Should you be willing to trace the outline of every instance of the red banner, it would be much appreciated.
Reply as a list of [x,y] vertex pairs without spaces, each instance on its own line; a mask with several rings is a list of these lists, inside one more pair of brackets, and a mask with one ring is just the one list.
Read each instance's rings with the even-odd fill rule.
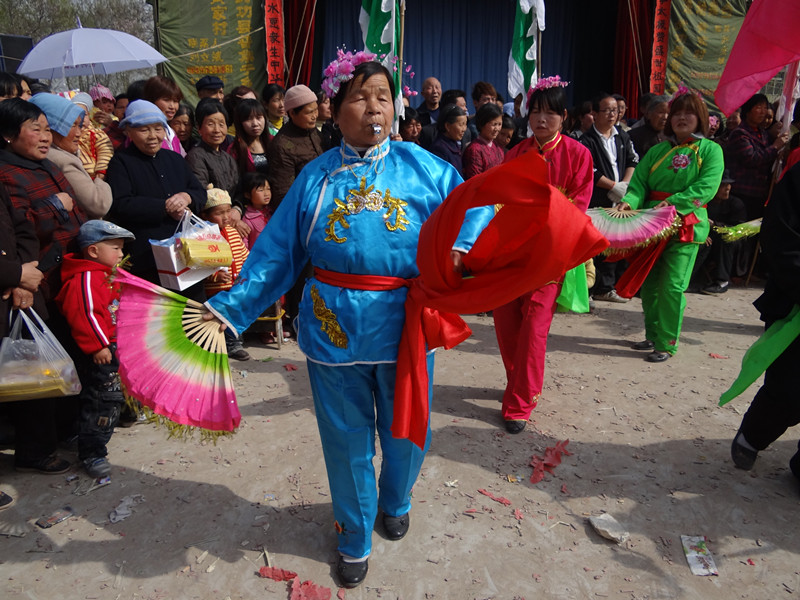
[[661,95],[665,94],[665,79],[666,73],[669,42],[669,32],[671,0],[657,0],[654,26],[653,49],[651,63],[650,92]]
[[268,82],[284,86],[285,80],[285,45],[282,0],[266,0],[265,5],[266,55],[266,66]]

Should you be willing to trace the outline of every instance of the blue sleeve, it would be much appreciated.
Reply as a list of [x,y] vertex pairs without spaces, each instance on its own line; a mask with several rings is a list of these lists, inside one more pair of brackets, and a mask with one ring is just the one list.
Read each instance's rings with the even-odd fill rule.
[[207,302],[208,306],[240,334],[245,330],[270,306],[279,300],[281,296],[293,286],[309,259],[306,242],[306,237],[311,227],[313,212],[319,193],[319,185],[313,185],[306,173],[301,173],[254,244],[233,287],[228,291],[218,293]]

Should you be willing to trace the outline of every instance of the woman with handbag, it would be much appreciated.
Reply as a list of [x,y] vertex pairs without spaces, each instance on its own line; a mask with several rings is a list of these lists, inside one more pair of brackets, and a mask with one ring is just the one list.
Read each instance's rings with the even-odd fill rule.
[[[34,227],[24,212],[15,208],[4,185],[0,184],[0,296],[0,336],[7,337],[9,330],[8,314],[13,310],[33,308],[43,317],[47,317],[43,294],[38,289],[45,275],[37,267],[39,263],[39,241]],[[2,403],[2,413],[9,417],[14,426],[14,462],[17,470],[36,471],[49,474],[63,473],[69,469],[71,463],[57,457],[55,453],[58,438],[56,424],[56,413],[53,398]],[[6,493],[0,491],[0,509],[8,508],[14,500]]]

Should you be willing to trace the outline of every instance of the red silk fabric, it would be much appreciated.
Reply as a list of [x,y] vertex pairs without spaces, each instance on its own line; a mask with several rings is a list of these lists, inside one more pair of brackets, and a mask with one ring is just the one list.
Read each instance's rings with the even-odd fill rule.
[[[406,320],[398,351],[397,374],[392,432],[395,438],[407,438],[423,449],[428,429],[428,376],[425,359],[426,351],[440,346],[451,348],[472,334],[458,313],[486,312],[559,278],[566,272],[604,250],[609,242],[591,225],[591,219],[574,206],[562,193],[548,184],[547,163],[536,153],[530,152],[472,178],[455,189],[421,227],[417,257],[420,276],[410,281],[408,296],[405,306]],[[464,277],[453,269],[451,254],[468,209],[497,204],[504,205],[479,235],[472,248],[462,259],[470,277]]]

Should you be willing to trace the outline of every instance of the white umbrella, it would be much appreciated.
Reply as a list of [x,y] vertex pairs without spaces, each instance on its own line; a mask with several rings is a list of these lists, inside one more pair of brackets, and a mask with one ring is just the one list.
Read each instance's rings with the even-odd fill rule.
[[53,34],[42,40],[30,51],[16,72],[36,78],[52,79],[76,76],[104,75],[118,72],[150,67],[167,60],[163,55],[141,40],[129,34],[117,30],[85,28],[78,28]]

